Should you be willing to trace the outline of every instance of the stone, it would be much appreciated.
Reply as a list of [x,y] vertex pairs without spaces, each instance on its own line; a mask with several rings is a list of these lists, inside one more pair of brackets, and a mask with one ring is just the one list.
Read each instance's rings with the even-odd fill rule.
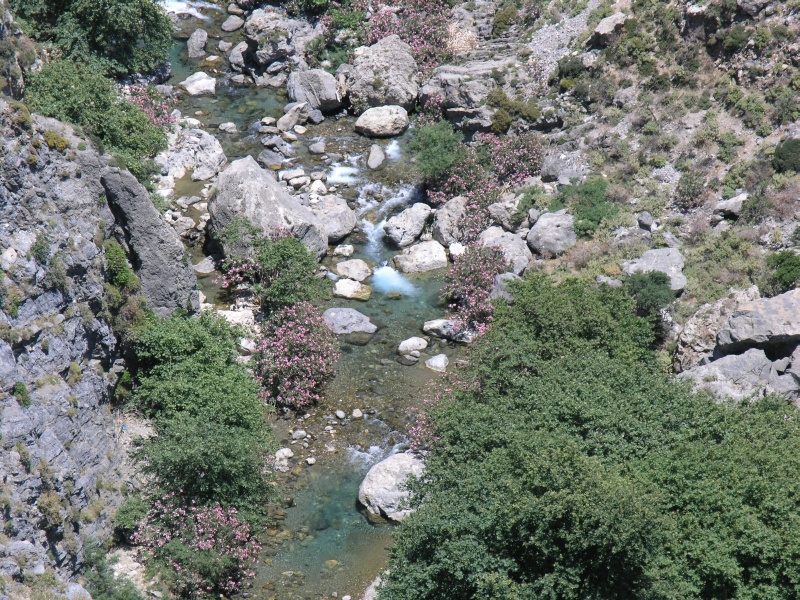
[[308,129],[308,128],[302,125],[295,125],[293,129],[293,132],[299,135],[303,135],[307,133]]
[[800,289],[796,289],[777,296],[740,303],[718,332],[716,352],[723,354],[728,354],[746,348],[759,347],[763,348],[776,347],[800,343]]
[[416,337],[412,337],[403,341],[399,344],[397,352],[401,355],[407,355],[414,351],[420,351],[426,349],[429,343],[424,338]]
[[273,171],[278,171],[283,167],[286,161],[285,157],[278,152],[267,148],[260,152],[257,158],[258,162],[267,168]]
[[749,198],[749,194],[745,192],[729,199],[719,201],[715,206],[714,213],[724,218],[729,218],[733,220],[738,219],[741,214],[744,202]]
[[326,235],[328,243],[332,244],[338,242],[350,234],[355,229],[357,218],[355,211],[350,208],[345,199],[334,195],[326,195],[310,206],[310,210],[315,214],[322,224],[322,228]]
[[441,372],[445,372],[449,363],[449,358],[444,354],[439,354],[425,361],[425,366],[430,369],[434,371]]
[[423,324],[423,332],[435,337],[447,339],[458,343],[471,344],[477,337],[476,333],[471,331],[460,331],[459,327],[455,321],[450,319],[434,319]]
[[613,103],[617,108],[624,108],[631,107],[636,104],[638,97],[638,90],[633,85],[619,90],[614,94]]
[[463,255],[466,251],[466,246],[459,242],[454,243],[449,245],[448,251],[452,259],[453,258]]
[[208,33],[203,29],[199,28],[192,33],[187,42],[187,50],[189,59],[200,58],[205,56],[205,49],[208,37]]
[[385,165],[386,159],[386,155],[382,148],[378,144],[373,144],[370,148],[367,160],[367,167],[372,170],[379,170]]
[[389,35],[370,47],[356,48],[353,64],[337,72],[344,75],[351,103],[359,113],[369,107],[389,105],[399,105],[408,111],[412,109],[416,101],[419,91],[417,80],[418,67],[412,55],[410,46],[404,42],[396,35]]
[[667,274],[670,279],[670,288],[676,292],[682,291],[686,284],[686,278],[682,272],[684,265],[683,256],[677,248],[661,248],[646,251],[639,259],[625,261],[622,266],[622,270],[628,275],[636,273],[645,273],[656,271]]
[[191,96],[216,95],[216,79],[203,72],[196,72],[178,85],[185,90]]
[[323,182],[318,180],[316,180],[311,182],[309,189],[310,193],[321,195],[326,195],[328,191],[327,188]]
[[256,322],[255,315],[252,309],[248,308],[241,308],[236,310],[217,310],[217,315],[223,318],[232,326],[241,328],[248,333],[254,333],[256,330]]
[[307,433],[305,430],[299,429],[292,432],[291,437],[294,440],[299,440],[304,439],[307,437]]
[[696,366],[681,373],[677,378],[693,380],[695,391],[706,391],[719,400],[727,398],[740,400],[753,396],[761,396],[774,391],[784,393],[796,397],[799,382],[794,379],[794,386],[791,385],[790,376],[780,376],[762,349],[752,348],[742,354],[725,356],[708,364]]
[[489,296],[490,300],[499,299],[505,300],[509,304],[513,303],[513,298],[508,289],[508,283],[514,281],[522,281],[521,277],[514,273],[509,272],[507,273],[502,273],[495,276],[493,286]]
[[651,231],[653,227],[654,223],[653,218],[648,211],[644,211],[639,213],[637,217],[637,222],[639,227],[647,231]]
[[309,145],[309,152],[314,155],[320,155],[325,154],[326,149],[326,145],[324,141],[319,141]]
[[227,227],[240,217],[245,217],[266,235],[281,229],[289,229],[316,256],[323,256],[327,252],[328,238],[324,225],[315,214],[282,189],[272,174],[260,168],[252,157],[247,156],[230,164],[220,175],[215,187],[215,193],[209,203],[209,232],[212,238],[222,245],[226,255],[235,250],[241,252],[247,248],[226,248],[222,237]]
[[517,229],[519,222],[515,222],[517,212],[517,208],[522,197],[521,195],[517,196],[510,194],[500,201],[489,205],[488,211],[494,222],[508,231],[512,232]]
[[289,448],[283,448],[278,450],[275,454],[274,469],[283,472],[287,472],[290,470],[289,459],[294,458],[294,452]]
[[543,182],[557,182],[562,185],[569,185],[574,178],[580,178],[588,174],[590,171],[579,151],[569,152],[555,151],[547,154],[543,160],[540,175]]
[[526,237],[527,243],[531,250],[544,257],[549,258],[559,256],[576,244],[577,238],[574,228],[573,216],[568,214],[565,209],[557,212],[542,214],[531,228]]
[[335,248],[333,252],[334,256],[341,256],[348,257],[352,256],[355,250],[352,245],[347,244],[345,245],[340,245]]
[[715,302],[703,305],[687,320],[678,336],[673,361],[673,367],[676,372],[680,372],[709,361],[713,358],[717,335],[730,316],[743,304],[757,300],[761,297],[756,285],[744,290],[731,290],[727,296]]
[[428,205],[421,203],[416,203],[387,220],[384,226],[384,230],[388,238],[398,247],[403,248],[412,244],[418,239],[422,232],[432,211]]
[[377,600],[378,594],[378,589],[380,586],[382,581],[379,575],[368,587],[365,591],[361,600]]
[[232,32],[236,31],[240,29],[244,26],[245,22],[242,18],[236,15],[231,15],[224,21],[220,27],[223,31],[228,32]]
[[246,42],[241,42],[232,48],[228,57],[229,62],[232,69],[239,72],[245,70],[246,64],[246,58],[249,47]]
[[309,457],[307,458],[306,459],[306,463],[310,466],[316,464],[316,458],[314,457]]
[[409,476],[421,477],[425,471],[423,461],[409,453],[397,453],[376,464],[370,469],[359,487],[358,500],[367,510],[371,514],[391,521],[400,522],[409,516],[413,511],[407,508],[401,508],[407,504],[408,494],[405,485]]
[[293,106],[281,117],[277,121],[276,126],[280,131],[285,132],[289,131],[295,127],[298,123],[300,121],[302,112],[306,109],[307,105],[304,101]]
[[533,256],[526,243],[521,237],[513,233],[505,231],[501,227],[493,226],[487,229],[480,234],[478,241],[482,246],[489,248],[497,248],[502,252],[505,259],[509,264],[512,272],[518,275],[524,271],[531,260]]
[[371,296],[371,287],[354,280],[348,279],[340,279],[335,284],[333,293],[334,297],[337,297],[362,301],[368,301]]
[[402,107],[395,105],[372,107],[359,116],[354,125],[356,132],[369,137],[391,137],[399,135],[406,130],[409,124],[408,112]]
[[293,71],[289,76],[287,83],[287,92],[291,100],[296,102],[307,103],[311,109],[317,109],[325,113],[331,113],[339,110],[343,104],[343,100],[334,76],[322,69],[312,69],[304,71]]
[[193,266],[195,272],[199,275],[208,275],[214,272],[216,267],[214,259],[210,256],[206,257]]
[[463,241],[464,237],[464,233],[461,224],[466,213],[467,197],[459,196],[451,199],[438,209],[434,217],[431,229],[433,239],[443,245],[448,246],[454,243]]
[[342,420],[346,418],[346,414],[345,412],[341,410],[336,410],[335,413],[336,418]]
[[622,33],[625,22],[629,17],[621,12],[617,12],[612,15],[601,20],[594,30],[592,35],[587,43],[591,46],[607,47],[614,43]]
[[148,306],[157,316],[169,316],[176,310],[186,310],[192,313],[199,310],[199,301],[196,290],[196,277],[191,265],[187,259],[184,247],[175,231],[166,224],[153,204],[148,191],[126,170],[110,168],[102,174],[101,181],[110,207],[118,224],[125,232],[126,239],[137,274],[141,282],[141,293],[147,301]]
[[237,127],[234,122],[227,122],[221,123],[218,127],[219,131],[225,133],[229,133],[229,134],[238,132]]
[[624,284],[622,280],[602,275],[598,275],[595,279],[597,283],[601,284],[606,285],[613,288],[621,288]]
[[357,333],[370,334],[374,334],[378,329],[376,325],[372,323],[367,316],[352,308],[341,308],[337,307],[328,309],[323,313],[322,318],[331,330],[338,335],[345,335]]
[[363,413],[359,408],[358,410],[357,408],[353,410],[351,414],[352,418],[357,419],[363,418]]
[[183,178],[187,171],[191,171],[191,180],[196,181],[205,181],[217,175],[227,163],[227,158],[219,141],[212,135],[202,129],[182,129],[174,139],[167,150],[156,156],[155,161],[161,169],[162,176],[170,177],[174,180]]
[[218,44],[218,49],[220,53],[227,53],[233,47],[232,43],[224,40],[220,40]]
[[337,263],[335,267],[336,272],[339,276],[355,280],[361,282],[363,281],[372,275],[372,271],[366,262],[360,259],[352,259]]
[[433,241],[426,241],[405,249],[402,253],[394,257],[393,261],[397,269],[405,273],[411,273],[424,272],[447,267],[447,255],[444,247],[439,242]]

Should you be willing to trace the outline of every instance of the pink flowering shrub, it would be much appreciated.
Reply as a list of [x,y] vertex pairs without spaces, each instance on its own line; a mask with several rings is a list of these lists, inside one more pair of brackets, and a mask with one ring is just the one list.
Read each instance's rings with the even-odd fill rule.
[[499,182],[519,185],[529,178],[539,173],[543,156],[543,146],[538,135],[531,133],[526,133],[518,135],[509,135],[500,137],[492,134],[480,135],[479,142],[487,146],[484,151],[488,157],[492,169]]
[[422,127],[434,125],[444,118],[444,97],[439,94],[434,94],[417,107],[417,118],[415,122],[415,127]]
[[456,321],[461,330],[471,329],[482,335],[492,320],[493,308],[488,298],[493,286],[495,276],[506,271],[508,264],[502,252],[496,248],[488,248],[478,245],[469,245],[464,254],[454,257],[454,263],[446,277],[447,282],[442,290],[442,297],[448,304],[452,319]]
[[426,181],[428,198],[435,205],[443,204],[454,197],[472,192],[481,192],[491,181],[485,168],[480,162],[474,148],[467,146],[465,158],[454,164],[446,174]]
[[264,396],[268,401],[293,408],[305,407],[318,400],[320,387],[334,376],[334,367],[340,356],[336,338],[323,320],[316,307],[307,302],[301,302],[273,313],[269,319],[262,324],[262,336],[258,342],[255,363],[256,376],[262,383]]
[[175,495],[170,494],[163,499],[156,500],[144,522],[133,536],[134,543],[142,545],[153,558],[170,569],[172,573],[172,586],[177,595],[189,598],[216,598],[237,593],[249,586],[248,580],[255,576],[253,568],[261,547],[255,539],[249,525],[239,517],[236,509],[232,507],[224,508],[218,504],[207,506],[198,506],[193,502],[188,505],[182,504]]
[[171,114],[176,102],[174,98],[168,98],[156,90],[154,86],[140,85],[133,85],[125,88],[125,94],[128,100],[141,109],[152,123],[157,126],[164,128],[168,127],[176,121],[172,114]]

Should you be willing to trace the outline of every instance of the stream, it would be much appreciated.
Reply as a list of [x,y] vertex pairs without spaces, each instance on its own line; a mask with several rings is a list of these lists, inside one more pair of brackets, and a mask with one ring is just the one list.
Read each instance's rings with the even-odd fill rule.
[[[357,505],[358,488],[369,467],[407,446],[405,434],[428,384],[438,375],[424,366],[426,358],[442,353],[452,356],[458,349],[434,338],[415,366],[403,366],[397,362],[397,345],[403,340],[421,333],[422,322],[443,316],[444,310],[438,299],[443,272],[406,277],[385,264],[398,250],[388,245],[382,232],[385,220],[414,202],[418,195],[404,159],[404,137],[374,141],[354,134],[353,118],[347,117],[310,125],[294,146],[299,154],[295,164],[309,171],[326,171],[328,185],[357,208],[357,229],[343,242],[356,248],[352,257],[366,260],[375,272],[365,283],[373,287],[372,298],[366,302],[336,298],[323,303],[323,310],[332,306],[356,308],[380,328],[365,345],[341,341],[342,354],[335,379],[326,387],[324,400],[303,415],[274,415],[272,424],[280,447],[290,447],[295,453],[290,472],[278,474],[278,481],[288,500],[272,511],[275,523],[266,533],[254,583],[241,597],[276,600],[360,597],[368,585],[384,570],[390,553],[392,525],[371,522]],[[198,119],[206,130],[219,138],[229,162],[249,154],[255,158],[262,149],[258,135],[248,135],[248,126],[264,117],[280,117],[288,100],[284,90],[229,85],[223,72],[225,60],[187,60],[185,40],[177,40],[171,53],[172,75],[167,84],[176,85],[200,69],[218,78],[217,96],[191,97],[183,94],[177,107],[184,116]],[[228,14],[219,6],[205,2],[164,2],[166,9],[178,14],[178,37],[185,38],[199,26],[209,31],[207,52],[214,56],[219,38],[236,43],[242,39],[242,32],[224,33],[218,27]],[[388,156],[388,166],[375,173],[366,168],[364,158],[371,144],[379,142]],[[198,285],[209,303],[218,304],[219,290],[212,275],[198,278]],[[337,163],[307,153],[308,144],[324,139],[328,150],[344,157]],[[176,182],[175,197],[199,195],[205,185],[187,178]],[[303,441],[292,441],[291,431],[302,428],[310,435]],[[238,133],[219,132],[219,123],[235,122]],[[189,249],[194,264],[203,258],[202,248],[195,246]],[[331,268],[339,259],[329,255],[322,263]],[[363,412],[361,419],[351,416],[355,408]],[[346,419],[336,418],[335,411],[344,411]],[[313,456],[316,462],[309,466],[305,459]]]

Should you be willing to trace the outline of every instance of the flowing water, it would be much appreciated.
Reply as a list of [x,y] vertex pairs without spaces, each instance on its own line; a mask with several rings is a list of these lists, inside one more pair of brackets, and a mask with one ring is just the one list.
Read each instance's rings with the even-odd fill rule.
[[[366,302],[332,299],[323,306],[350,306],[369,316],[380,329],[365,345],[365,340],[342,340],[342,355],[334,381],[327,387],[324,401],[303,416],[276,415],[273,423],[279,443],[292,448],[297,456],[289,473],[278,475],[288,499],[284,507],[274,509],[275,524],[265,535],[265,550],[258,564],[255,584],[242,596],[276,600],[352,596],[355,600],[385,567],[391,542],[391,525],[371,522],[357,507],[358,487],[370,466],[406,446],[405,432],[417,405],[435,374],[424,367],[424,359],[439,353],[451,355],[458,350],[434,339],[417,366],[402,366],[396,361],[398,342],[421,333],[422,322],[442,316],[444,309],[438,299],[442,273],[411,277],[397,272],[387,263],[398,250],[386,244],[382,227],[387,219],[418,199],[418,193],[409,176],[403,140],[379,141],[388,157],[388,166],[379,172],[368,171],[363,159],[373,141],[353,134],[352,119],[328,119],[301,137],[296,164],[308,171],[325,170],[328,184],[357,207],[360,225],[345,242],[355,246],[354,258],[362,258],[374,267],[374,275],[365,282],[373,287],[372,299]],[[280,117],[287,99],[284,91],[232,86],[221,71],[215,74],[212,66],[223,62],[187,61],[184,42],[177,42],[172,51],[173,86],[200,69],[218,77],[216,97],[183,98],[178,107],[184,115],[197,118],[207,130],[218,137],[230,161],[246,155],[256,156],[262,148],[256,135],[248,134],[248,126],[266,116]],[[226,14],[210,3],[167,1],[168,9],[182,14],[179,25],[184,37],[200,26],[209,31],[208,52],[216,50],[216,36],[236,44],[242,33],[226,34],[217,29]],[[305,151],[309,143],[324,139],[329,151],[342,156],[338,162],[326,163]],[[199,195],[204,185],[186,180],[176,182],[175,197]],[[219,296],[212,276],[199,279],[199,285],[212,304]],[[301,427],[313,435],[308,449],[291,440],[291,430]],[[223,134],[215,128],[228,120],[236,123],[239,133]],[[334,412],[341,409],[349,416],[356,407],[364,413],[364,418],[336,419]],[[298,459],[310,454],[317,459],[313,467]],[[191,248],[193,262],[202,258],[202,248]],[[323,263],[331,267],[337,260],[328,256]]]

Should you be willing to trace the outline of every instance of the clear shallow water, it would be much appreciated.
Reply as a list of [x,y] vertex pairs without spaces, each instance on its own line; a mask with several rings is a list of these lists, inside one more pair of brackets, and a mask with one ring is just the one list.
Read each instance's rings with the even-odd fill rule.
[[[405,277],[386,264],[398,250],[387,245],[382,228],[388,218],[416,200],[419,193],[409,181],[402,140],[378,141],[388,156],[387,167],[376,173],[365,168],[364,159],[373,141],[353,134],[352,119],[327,120],[299,138],[297,164],[307,171],[325,170],[331,187],[358,207],[359,227],[345,242],[355,245],[355,258],[364,258],[376,272],[366,283],[374,288],[370,302],[331,299],[322,307],[349,306],[369,316],[380,329],[365,346],[344,342],[335,380],[327,387],[325,400],[308,414],[302,424],[292,419],[276,418],[273,422],[280,445],[290,445],[290,429],[300,425],[319,437],[312,443],[318,461],[313,467],[298,459],[292,472],[280,475],[280,482],[293,504],[288,508],[276,510],[276,523],[266,534],[265,551],[258,564],[255,585],[241,596],[276,600],[317,599],[337,593],[339,597],[350,594],[355,600],[385,567],[391,542],[391,525],[371,523],[357,508],[358,488],[368,468],[391,453],[404,449],[406,429],[422,396],[436,374],[423,367],[424,359],[439,353],[453,354],[456,350],[435,339],[416,366],[407,367],[396,362],[398,342],[421,333],[422,323],[445,313],[438,299],[442,273]],[[175,85],[200,69],[218,78],[217,97],[183,98],[178,107],[184,115],[196,118],[220,140],[230,162],[245,155],[256,156],[262,148],[257,136],[248,135],[247,126],[265,116],[279,117],[287,100],[282,91],[230,85],[220,63],[187,60],[183,41],[175,43],[172,53],[173,74],[169,83]],[[170,2],[172,7],[193,16],[180,22],[186,36],[198,26],[209,30],[209,52],[216,50],[216,37],[237,43],[242,33],[226,34],[217,29],[226,14],[205,3]],[[310,141],[325,140],[329,150],[344,156],[338,163],[326,164],[305,150]],[[217,302],[219,290],[210,276],[197,281],[211,303]],[[340,422],[331,415],[339,408],[350,414],[355,407],[361,409],[369,418]],[[197,195],[203,184],[179,181],[175,195]],[[215,127],[228,120],[237,124],[238,134],[220,133]],[[193,263],[204,257],[201,248],[190,248]],[[323,436],[325,424],[335,425],[337,435]],[[329,257],[324,264],[333,265],[335,261]]]

